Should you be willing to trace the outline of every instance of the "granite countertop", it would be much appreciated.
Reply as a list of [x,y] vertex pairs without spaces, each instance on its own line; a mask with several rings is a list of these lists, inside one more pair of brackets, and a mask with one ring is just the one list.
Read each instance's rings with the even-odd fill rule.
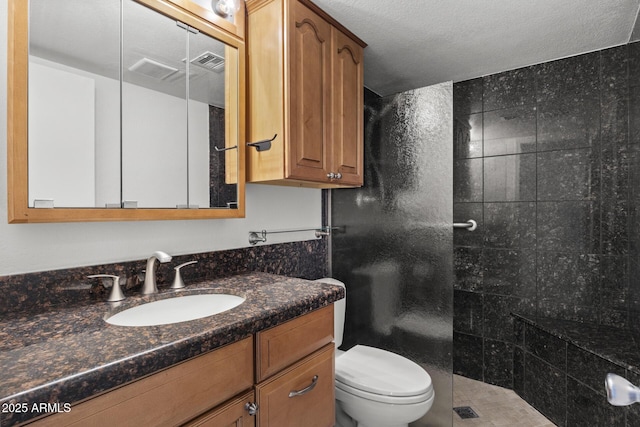
[[[30,410],[33,404],[47,403],[72,404],[211,350],[240,340],[263,329],[271,327],[344,298],[344,289],[333,285],[263,273],[251,273],[191,284],[179,291],[161,290],[159,294],[148,296],[131,296],[119,303],[100,303],[71,308],[60,308],[34,315],[24,316],[17,315],[0,321],[0,426],[11,426],[43,414]],[[110,315],[141,303],[165,298],[177,294],[185,295],[212,292],[235,294],[247,298],[244,303],[230,310],[211,317],[168,325],[141,327],[115,326],[107,323],[103,320]],[[15,412],[16,406],[9,403],[30,409],[25,412]]]

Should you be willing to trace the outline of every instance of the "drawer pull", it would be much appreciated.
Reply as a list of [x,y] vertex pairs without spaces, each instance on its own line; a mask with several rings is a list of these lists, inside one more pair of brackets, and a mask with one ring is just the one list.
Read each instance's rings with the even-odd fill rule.
[[303,395],[313,390],[315,387],[317,383],[318,379],[318,375],[315,375],[312,379],[312,381],[310,385],[301,390],[297,391],[291,391],[287,397],[291,398]]
[[247,402],[245,405],[245,409],[251,417],[256,415],[259,408],[259,406],[254,402]]

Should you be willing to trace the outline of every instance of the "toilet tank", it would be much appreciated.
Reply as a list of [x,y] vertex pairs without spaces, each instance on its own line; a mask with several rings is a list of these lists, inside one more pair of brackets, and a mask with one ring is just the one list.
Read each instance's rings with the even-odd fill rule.
[[346,288],[345,284],[335,279],[331,278],[322,278],[315,281],[326,283],[343,287],[345,290],[345,298],[339,300],[334,303],[334,339],[336,348],[339,348],[342,343],[343,339],[344,325],[345,321],[346,305]]

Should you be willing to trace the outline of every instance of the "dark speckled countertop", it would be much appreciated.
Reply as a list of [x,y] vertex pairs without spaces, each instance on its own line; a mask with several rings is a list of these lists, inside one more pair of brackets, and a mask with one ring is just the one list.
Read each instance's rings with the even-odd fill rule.
[[[22,413],[8,410],[16,407],[8,404],[27,404],[30,409],[34,403],[74,403],[224,345],[235,342],[248,336],[344,298],[344,290],[339,287],[312,281],[262,273],[252,273],[191,284],[181,291],[164,291],[152,296],[133,296],[119,303],[99,303],[78,307],[53,310],[29,316],[16,315],[0,321],[0,426],[11,426],[42,414],[30,412]],[[111,314],[142,303],[180,294],[185,295],[212,292],[237,294],[246,298],[244,303],[228,311],[206,318],[168,325],[144,327],[127,327],[110,325],[103,320]]]

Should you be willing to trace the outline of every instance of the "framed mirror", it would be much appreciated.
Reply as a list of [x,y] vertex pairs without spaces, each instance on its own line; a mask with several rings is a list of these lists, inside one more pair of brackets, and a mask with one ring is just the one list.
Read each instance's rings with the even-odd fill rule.
[[39,222],[194,219],[244,217],[244,143],[244,97],[244,44],[242,39],[193,14],[169,0],[9,0],[8,181],[10,223]]

